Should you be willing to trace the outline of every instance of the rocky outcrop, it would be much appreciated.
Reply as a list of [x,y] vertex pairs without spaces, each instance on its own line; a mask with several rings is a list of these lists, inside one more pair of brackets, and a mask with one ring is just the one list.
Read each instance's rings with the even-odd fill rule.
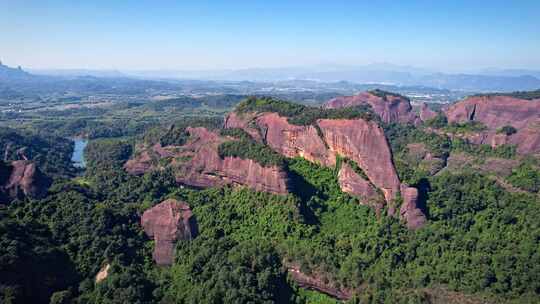
[[[507,96],[479,96],[468,98],[453,105],[444,112],[450,123],[463,123],[473,121],[479,122],[486,126],[486,130],[472,134],[467,135],[466,139],[476,144],[487,144],[495,147],[502,144],[512,144],[517,146],[518,153],[525,154],[531,154],[540,153],[540,99],[530,100],[519,99]],[[514,134],[500,134],[496,131],[501,128],[508,125],[513,127],[518,131]]]
[[110,265],[108,262],[107,264],[103,266],[97,274],[95,278],[95,283],[98,283],[106,279],[107,278],[109,273]]
[[324,104],[324,108],[338,108],[365,105],[370,105],[373,110],[381,119],[384,123],[418,123],[419,119],[414,112],[409,100],[405,97],[397,95],[386,94],[382,97],[376,95],[371,92],[363,92],[353,96],[342,96],[331,99]]
[[249,122],[253,121],[256,115],[255,113],[246,113],[240,114],[235,112],[231,112],[226,117],[224,123],[224,128],[237,128],[245,130],[254,140],[261,142],[262,140],[260,132],[255,128],[249,125]]
[[396,196],[399,190],[400,183],[392,161],[392,155],[382,128],[375,121],[366,121],[362,119],[346,120],[336,120],[324,119],[317,122],[322,132],[329,149],[333,154],[338,154],[348,158],[356,162],[365,173],[371,182],[384,193],[385,200],[390,203]]
[[423,103],[420,109],[420,120],[424,122],[425,122],[434,118],[437,117],[438,113],[430,109],[428,105],[425,103]]
[[369,181],[365,179],[353,170],[347,163],[343,163],[338,174],[338,180],[341,190],[352,195],[360,198],[363,203],[370,205],[376,208],[376,210],[380,210],[382,207],[381,203],[384,199],[379,194],[376,189]]
[[348,289],[338,287],[331,283],[327,282],[315,274],[308,275],[300,271],[300,268],[297,266],[291,265],[287,267],[287,269],[290,276],[297,284],[300,288],[315,290],[321,292],[330,296],[337,299],[345,301],[350,299],[353,295],[353,291]]
[[[357,163],[369,180],[365,180],[349,168],[345,166],[340,175],[340,185],[343,191],[368,200],[375,198],[374,191],[380,190],[383,194],[387,204],[395,210],[392,206],[400,190],[401,185],[392,161],[392,155],[383,130],[376,121],[368,121],[361,119],[318,119],[314,125],[294,125],[289,123],[286,117],[280,116],[276,113],[251,113],[243,117],[251,121],[236,122],[233,127],[243,127],[252,131],[258,129],[262,135],[261,139],[273,149],[286,157],[301,157],[318,164],[329,167],[335,166],[337,156],[345,157]],[[408,209],[413,209],[413,202],[409,202]],[[240,116],[232,114],[235,121]],[[417,213],[421,214],[419,208]],[[377,204],[373,205],[378,208]]]
[[124,167],[131,174],[140,174],[167,166],[173,168],[178,183],[196,187],[211,187],[229,185],[243,185],[255,190],[278,194],[288,194],[288,180],[286,172],[281,168],[275,166],[265,167],[253,160],[236,157],[229,157],[221,158],[218,153],[218,147],[222,142],[230,140],[204,128],[186,128],[190,138],[184,146],[171,146],[163,147],[158,144],[143,150],[138,156],[128,161]]
[[178,201],[172,199],[168,199],[144,212],[141,220],[141,224],[144,229],[145,233],[155,241],[155,246],[153,254],[153,258],[158,265],[172,265],[174,257],[174,245],[177,240],[190,240],[196,237],[198,233],[198,229],[196,220],[190,208],[186,203]]
[[17,160],[19,161],[14,161],[9,164],[0,164],[0,203],[7,203],[14,199],[19,198],[27,197],[39,199],[45,196],[49,187],[51,184],[51,180],[41,172],[33,162],[25,160]]
[[426,220],[425,216],[418,207],[418,189],[402,184],[400,189],[403,202],[400,208],[400,218],[404,219],[409,229],[416,229],[421,227],[425,224]]
[[334,166],[336,162],[335,154],[328,150],[325,143],[319,134],[318,130],[313,125],[303,126],[292,125],[288,122],[286,117],[282,117],[275,113],[264,113],[256,118],[255,123],[261,129],[264,136],[263,140],[273,149],[277,152],[287,157],[302,157],[310,161],[326,166]]

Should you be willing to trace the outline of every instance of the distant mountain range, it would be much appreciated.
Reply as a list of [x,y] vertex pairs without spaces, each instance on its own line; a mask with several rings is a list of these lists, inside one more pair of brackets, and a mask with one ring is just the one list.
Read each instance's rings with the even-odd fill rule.
[[296,80],[311,80],[327,82],[347,81],[357,83],[374,84],[386,84],[402,86],[422,86],[445,89],[474,92],[532,90],[540,88],[540,71],[528,70],[503,70],[491,69],[479,71],[475,73],[441,73],[433,70],[387,64],[373,64],[369,65],[353,67],[345,66],[323,66],[279,68],[257,68],[233,70],[193,71],[136,71],[124,72],[124,74],[138,77],[159,78],[195,79],[230,81],[273,81]]
[[540,71],[532,70],[504,69],[487,69],[467,74],[441,73],[433,70],[387,64],[373,64],[362,66],[350,66],[322,65],[307,67],[270,68],[255,68],[232,70],[210,70],[192,71],[170,70],[147,70],[131,71],[75,69],[67,70],[32,70],[30,74],[21,69],[10,68],[4,65],[0,65],[0,81],[30,79],[35,75],[41,77],[52,76],[64,78],[74,78],[84,76],[88,76],[100,78],[133,78],[153,80],[200,80],[233,81],[274,82],[293,80],[307,80],[323,82],[334,82],[345,81],[364,84],[383,84],[401,86],[420,86],[469,92],[501,92],[534,90],[540,88]]

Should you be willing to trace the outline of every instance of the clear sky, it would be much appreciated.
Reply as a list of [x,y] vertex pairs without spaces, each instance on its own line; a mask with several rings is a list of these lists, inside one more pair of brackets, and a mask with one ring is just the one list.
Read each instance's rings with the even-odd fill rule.
[[0,57],[6,64],[37,68],[151,69],[206,69],[297,66],[328,63],[357,65],[380,62],[448,70],[492,67],[540,69],[540,0],[400,1],[321,1],[267,0],[235,1],[97,0],[89,1],[67,0],[0,0]]

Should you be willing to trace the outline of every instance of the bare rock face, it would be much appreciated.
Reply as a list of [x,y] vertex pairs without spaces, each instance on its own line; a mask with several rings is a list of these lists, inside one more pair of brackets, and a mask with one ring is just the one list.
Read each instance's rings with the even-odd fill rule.
[[434,111],[430,109],[426,103],[423,103],[420,109],[420,120],[424,122],[432,119],[436,117],[437,117],[437,112]]
[[150,209],[145,211],[141,219],[141,223],[147,235],[155,240],[155,248],[152,256],[158,265],[171,265],[174,258],[174,245],[177,240],[191,240],[197,236],[198,230],[196,220],[190,208],[186,203],[178,201],[172,199],[168,199],[155,206]]
[[370,180],[375,186],[383,191],[385,198],[388,202],[395,198],[399,190],[400,183],[392,161],[392,155],[382,128],[375,121],[366,121],[361,119],[349,120],[337,120],[323,119],[318,121],[319,126],[330,151],[353,160],[360,166]]
[[[540,99],[531,100],[527,100],[504,96],[481,96],[479,97],[470,97],[453,105],[445,111],[445,113],[450,123],[464,123],[470,121],[476,121],[481,123],[487,127],[485,131],[472,135],[468,138],[471,142],[479,144],[487,144],[494,147],[503,144],[513,144],[517,145],[517,152],[523,154],[529,154],[540,153]],[[509,135],[501,134],[497,134],[497,130],[502,127],[508,125],[512,126],[518,131],[514,134]]]
[[191,153],[192,158],[187,164],[181,167],[177,176],[178,182],[194,186],[203,187],[209,187],[218,185],[233,184],[245,185],[255,190],[279,194],[284,194],[288,193],[288,179],[285,171],[277,167],[264,167],[255,161],[250,159],[243,159],[236,157],[226,157],[222,160],[217,153],[217,147],[223,140],[213,133],[203,128],[188,128],[188,132],[197,139],[193,142],[187,144],[184,148],[185,153]]
[[305,126],[299,126],[288,123],[287,118],[279,116],[277,113],[265,113],[256,119],[256,124],[263,130],[264,140],[269,146],[277,152],[287,157],[302,157],[312,162],[318,163],[324,166],[333,166],[336,162],[335,154],[328,150],[323,140],[319,135],[317,130],[313,125]]
[[[368,121],[361,119],[320,119],[313,125],[302,126],[290,124],[285,117],[280,116],[276,113],[246,114],[243,118],[251,121],[235,122],[231,127],[242,127],[254,130],[259,129],[262,135],[262,140],[277,152],[287,157],[302,157],[312,162],[329,167],[336,166],[336,156],[346,157],[357,163],[367,176],[368,180],[363,179],[348,166],[341,167],[339,180],[342,191],[352,194],[368,201],[377,197],[377,189],[381,190],[390,209],[395,211],[393,205],[401,186],[398,176],[393,164],[391,152],[382,128],[374,121]],[[413,210],[416,202],[411,201],[408,206]],[[227,121],[239,119],[236,113],[232,119],[228,117]],[[374,204],[379,210],[380,205]]]
[[252,113],[248,113],[241,115],[233,111],[226,116],[224,123],[224,128],[237,128],[245,130],[251,137],[257,141],[261,142],[262,140],[261,135],[258,130],[249,125],[249,122],[255,118],[256,114]]
[[16,198],[30,197],[31,198],[41,198],[45,196],[51,183],[50,179],[43,174],[37,167],[35,163],[26,160],[12,161],[9,165],[4,165],[0,166],[0,193],[0,203],[7,203]]
[[354,171],[347,163],[343,163],[338,174],[338,181],[343,192],[345,192],[358,197],[362,200],[363,203],[370,205],[374,205],[375,208],[380,209],[381,197],[377,191],[370,182],[365,179]]
[[401,193],[403,202],[400,208],[400,218],[405,220],[409,229],[417,229],[421,227],[425,224],[426,220],[425,216],[422,212],[417,206],[418,198],[418,189],[402,184],[401,187]]
[[167,159],[171,162],[167,165],[173,168],[178,183],[202,188],[229,185],[244,185],[255,190],[278,194],[288,194],[288,180],[286,172],[282,169],[277,167],[264,167],[254,160],[231,157],[221,158],[218,153],[218,146],[227,139],[214,132],[200,128],[187,128],[186,131],[190,134],[190,138],[184,146],[173,146],[163,147],[157,144],[145,150],[137,157],[128,161],[124,167],[129,173],[138,175],[161,167],[159,160]]
[[386,123],[418,123],[419,119],[413,111],[410,101],[406,98],[400,96],[388,94],[384,97],[380,97],[370,92],[363,92],[353,96],[347,96],[337,97],[327,101],[324,105],[325,108],[338,108],[365,105],[365,104],[370,105],[375,113],[379,115],[382,121]]

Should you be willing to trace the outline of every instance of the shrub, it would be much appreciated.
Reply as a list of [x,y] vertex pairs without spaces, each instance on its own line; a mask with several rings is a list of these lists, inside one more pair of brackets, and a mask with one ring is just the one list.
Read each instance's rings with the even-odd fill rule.
[[409,100],[409,98],[405,96],[395,93],[382,90],[379,89],[369,90],[368,92],[378,97],[382,98],[386,101],[388,96],[394,96],[402,98],[406,100]]
[[506,125],[497,130],[498,135],[499,134],[504,134],[508,136],[516,133],[518,131],[513,126],[509,125]]
[[218,152],[221,158],[230,157],[238,157],[244,159],[251,159],[266,167],[276,166],[282,168],[285,166],[285,161],[283,156],[272,150],[267,146],[256,142],[252,140],[247,140],[234,140],[225,142],[219,145]]
[[506,179],[514,186],[530,192],[536,192],[540,191],[540,170],[531,164],[526,163],[522,163],[520,166],[513,170],[512,174]]

